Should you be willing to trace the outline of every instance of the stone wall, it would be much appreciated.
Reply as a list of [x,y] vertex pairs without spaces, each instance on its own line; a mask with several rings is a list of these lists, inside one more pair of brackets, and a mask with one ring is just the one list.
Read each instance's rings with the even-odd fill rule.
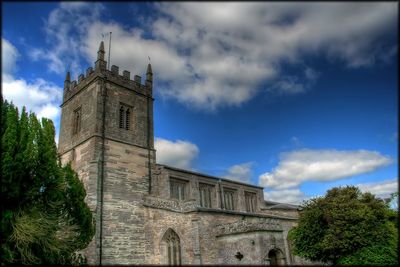
[[145,259],[145,242],[144,227],[145,223],[144,216],[144,211],[142,207],[142,200],[144,195],[148,194],[149,187],[148,170],[148,157],[147,150],[142,148],[125,144],[118,142],[107,140],[106,145],[104,188],[103,221],[103,264],[137,264],[144,263]]
[[[65,153],[69,151],[81,143],[84,142],[94,135],[100,136],[101,119],[98,115],[99,111],[99,103],[100,87],[94,79],[85,89],[80,91],[72,98],[65,102],[61,106],[62,109],[61,116],[58,149],[59,154],[63,155]],[[74,125],[74,111],[78,109],[80,107],[82,116],[80,131],[75,134],[73,133]]]
[[[118,72],[118,68],[114,66],[111,71],[105,70],[105,60],[94,69],[89,68],[86,75],[80,75],[78,81],[65,82],[58,149],[62,164],[71,163],[72,168],[76,171],[83,182],[87,193],[86,200],[96,219],[96,234],[89,246],[83,251],[87,258],[89,264],[99,264],[99,255],[102,254],[102,264],[133,263],[144,263],[145,259],[144,215],[142,205],[143,196],[149,192],[149,166],[154,165],[155,157],[155,152],[153,148],[153,108],[152,89],[148,86],[141,84],[139,76],[135,76],[135,80],[130,80],[129,73],[125,71],[121,77]],[[121,103],[132,108],[130,129],[119,129],[119,109]],[[74,131],[76,110],[80,110],[80,127],[79,131]],[[104,145],[104,176],[101,176],[103,143]],[[103,113],[105,117],[105,124],[103,128]],[[101,194],[103,194],[103,202],[101,202]],[[104,143],[102,128],[104,131]]]
[[[100,87],[94,76],[86,82],[84,90],[78,90],[71,96],[67,94],[69,97],[64,99],[65,101],[61,106],[62,110],[58,148],[61,162],[64,165],[70,162],[72,167],[77,173],[84,185],[86,192],[86,201],[95,219],[97,215],[98,194],[98,186],[97,186],[100,164],[100,152],[101,146],[100,131],[101,121],[98,115],[100,106]],[[97,245],[95,236],[92,241],[84,251],[90,263],[95,263],[97,259],[96,253],[96,245]],[[79,108],[81,109],[81,125],[80,130],[76,133],[73,132],[74,116],[74,111]]]
[[273,249],[279,249],[283,254],[284,260],[286,264],[302,264],[291,257],[287,240],[287,232],[295,224],[295,220],[252,216],[233,214],[224,212],[188,211],[179,212],[170,210],[151,207],[145,208],[145,219],[147,222],[145,226],[145,231],[147,238],[146,248],[149,252],[149,258],[147,263],[154,264],[161,264],[165,263],[166,257],[161,250],[161,241],[165,232],[170,228],[180,236],[181,244],[182,264],[237,264],[244,265],[253,264],[257,265],[264,264],[268,264],[268,252]]
[[256,211],[259,212],[264,207],[263,192],[262,187],[255,186],[230,180],[193,172],[162,165],[157,165],[157,169],[154,176],[152,195],[162,198],[170,198],[170,187],[169,180],[176,178],[187,182],[187,192],[186,199],[196,201],[196,203],[200,204],[199,195],[199,183],[205,183],[213,187],[211,196],[212,208],[223,208],[223,193],[224,189],[231,189],[235,191],[234,203],[235,203],[235,211],[246,211],[245,200],[245,192],[256,193]]
[[[153,146],[153,129],[152,104],[153,100],[150,95],[146,95],[142,85],[135,83],[132,84],[133,87],[128,87],[122,86],[120,79],[113,73],[107,72],[106,78],[107,94],[106,119],[106,133],[107,138],[147,148],[147,138],[148,122],[150,123],[149,127],[150,133],[149,139],[151,149]],[[119,114],[120,104],[123,104],[131,108],[131,128],[128,130],[119,128]],[[149,112],[151,116],[149,120],[147,115],[148,103],[149,101]]]

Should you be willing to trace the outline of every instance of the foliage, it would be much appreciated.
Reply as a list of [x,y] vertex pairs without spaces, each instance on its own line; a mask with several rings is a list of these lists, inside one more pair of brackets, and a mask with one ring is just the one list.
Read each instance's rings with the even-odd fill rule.
[[[309,260],[315,261],[330,262],[334,264],[396,264],[397,260],[397,229],[395,226],[393,218],[388,205],[382,200],[369,193],[362,193],[357,187],[351,186],[335,188],[328,191],[324,197],[315,198],[308,201],[304,204],[304,208],[300,216],[298,226],[292,229],[289,233],[289,238],[293,241],[294,253]],[[379,253],[384,253],[382,257]]]
[[354,253],[350,255],[341,257],[338,262],[338,264],[343,265],[386,265],[396,265],[397,261],[398,245],[398,232],[392,223],[391,229],[392,235],[387,242],[380,242],[360,249]]
[[44,118],[39,122],[34,113],[28,114],[24,107],[19,117],[18,109],[11,103],[4,101],[1,108],[1,175],[2,179],[1,196],[2,214],[0,224],[1,245],[0,249],[1,257],[1,264],[17,263],[28,264],[76,264],[77,260],[76,252],[87,247],[94,234],[94,225],[91,211],[84,201],[86,194],[82,183],[70,165],[62,167],[58,158],[56,145],[54,140],[55,130],[52,121]]

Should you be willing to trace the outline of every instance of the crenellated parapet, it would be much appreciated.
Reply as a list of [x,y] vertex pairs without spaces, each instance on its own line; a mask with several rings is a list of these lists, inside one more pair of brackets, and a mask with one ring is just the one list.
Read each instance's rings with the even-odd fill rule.
[[77,94],[89,84],[98,79],[105,79],[117,85],[127,89],[132,90],[147,97],[152,97],[152,86],[153,80],[151,66],[152,65],[148,64],[146,74],[146,80],[142,85],[142,78],[138,75],[134,75],[132,80],[131,77],[131,73],[124,69],[120,75],[119,71],[119,67],[115,65],[112,65],[110,70],[106,69],[107,63],[104,59],[104,43],[101,42],[94,68],[90,67],[87,69],[85,74],[82,73],[78,75],[78,79],[71,81],[70,78],[70,72],[67,72],[66,78],[64,82],[63,103],[69,100],[73,96]]

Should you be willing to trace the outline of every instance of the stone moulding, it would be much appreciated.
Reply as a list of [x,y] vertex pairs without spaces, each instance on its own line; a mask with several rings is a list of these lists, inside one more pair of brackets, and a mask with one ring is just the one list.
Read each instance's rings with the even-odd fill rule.
[[259,231],[283,231],[282,227],[277,219],[265,218],[257,222],[252,222],[245,220],[238,221],[233,223],[225,224],[220,224],[216,225],[216,237],[220,236],[243,233]]
[[221,209],[209,208],[200,207],[196,200],[192,199],[183,201],[180,201],[172,199],[168,199],[151,196],[146,196],[144,199],[143,204],[145,207],[149,207],[158,209],[162,209],[177,212],[183,213],[196,212],[203,212],[222,213],[228,215],[240,216],[253,217],[261,218],[269,222],[272,221],[278,221],[278,219],[288,220],[291,221],[296,220],[296,218],[284,216],[279,216],[271,214],[250,213],[246,212],[238,211],[233,211]]
[[197,207],[197,204],[195,200],[193,200],[183,201],[183,202],[171,199],[165,199],[154,197],[150,197],[148,196],[144,198],[144,202],[143,205],[149,207],[160,209],[168,210],[178,212],[188,212],[195,211]]

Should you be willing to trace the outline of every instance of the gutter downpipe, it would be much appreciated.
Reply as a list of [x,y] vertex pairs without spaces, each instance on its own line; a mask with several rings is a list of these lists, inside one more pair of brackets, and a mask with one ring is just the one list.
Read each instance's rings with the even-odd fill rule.
[[223,198],[223,195],[221,183],[221,179],[219,179],[218,182],[219,187],[220,201],[221,209],[222,209],[226,208],[224,206],[224,202],[222,196]]
[[151,165],[150,140],[150,121],[151,123],[150,116],[150,98],[148,95],[147,100],[147,138],[148,156],[148,166],[149,184],[149,189],[148,193],[151,194],[152,186],[152,180]]
[[102,86],[101,91],[103,100],[102,103],[103,112],[102,113],[102,118],[101,141],[101,165],[100,180],[98,183],[100,191],[99,224],[99,265],[102,265],[102,251],[103,229],[103,206],[104,184],[104,177],[105,171],[104,173],[105,165],[105,130],[106,108],[107,88],[105,82],[107,78],[107,76],[100,80],[102,81],[101,86]]

